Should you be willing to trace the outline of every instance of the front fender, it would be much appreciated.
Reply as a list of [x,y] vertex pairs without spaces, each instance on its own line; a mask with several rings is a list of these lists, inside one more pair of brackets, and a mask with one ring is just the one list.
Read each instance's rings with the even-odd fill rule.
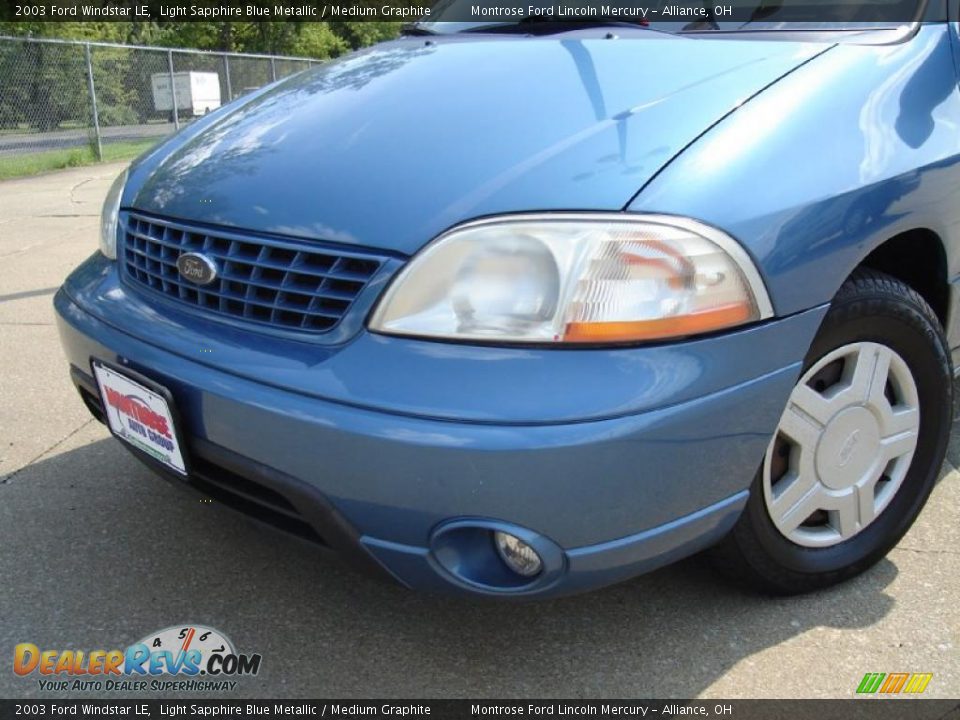
[[830,301],[844,280],[869,253],[887,239],[906,230],[924,228],[934,231],[944,242],[950,279],[960,271],[960,150],[960,101],[947,24],[925,25],[906,43],[884,46],[841,45],[811,61],[763,92],[705,134],[643,189],[627,210],[687,215],[721,228],[742,241],[761,269],[777,315],[788,315]]

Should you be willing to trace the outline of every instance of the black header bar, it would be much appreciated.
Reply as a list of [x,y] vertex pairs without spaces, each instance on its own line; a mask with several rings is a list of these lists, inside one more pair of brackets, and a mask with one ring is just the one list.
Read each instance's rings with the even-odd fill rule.
[[279,717],[292,718],[321,718],[328,720],[375,718],[382,720],[409,720],[413,718],[438,718],[444,720],[472,720],[480,718],[516,718],[544,720],[578,720],[582,718],[653,719],[705,718],[747,720],[935,720],[960,717],[960,701],[897,697],[850,700],[528,700],[177,700],[108,700],[84,699],[0,701],[0,720],[22,720],[26,718],[124,718],[134,720],[153,720],[195,717],[223,719]]
[[747,0],[535,0],[524,2],[491,2],[480,0],[369,0],[331,2],[316,0],[0,0],[0,20],[42,22],[112,21],[377,21],[474,23],[478,26],[523,22],[531,32],[537,32],[537,24],[563,22],[577,23],[600,22],[647,25],[654,28],[670,22],[678,30],[690,23],[700,23],[703,30],[788,29],[791,24],[803,29],[816,29],[816,23],[835,23],[850,27],[899,24],[923,19],[936,20],[946,18],[946,0],[836,0],[832,3],[813,0],[779,0],[775,3]]

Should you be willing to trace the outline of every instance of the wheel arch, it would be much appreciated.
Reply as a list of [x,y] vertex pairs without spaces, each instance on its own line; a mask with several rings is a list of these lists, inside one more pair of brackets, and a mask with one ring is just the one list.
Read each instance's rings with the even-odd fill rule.
[[878,244],[858,264],[850,274],[861,268],[867,268],[883,272],[902,281],[920,294],[932,308],[944,329],[951,328],[951,290],[948,274],[948,264],[945,246],[939,234],[928,228],[914,228],[894,235]]

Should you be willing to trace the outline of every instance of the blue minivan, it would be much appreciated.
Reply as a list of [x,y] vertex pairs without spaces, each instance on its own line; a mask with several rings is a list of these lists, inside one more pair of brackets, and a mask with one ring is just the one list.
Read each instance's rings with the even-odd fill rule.
[[412,23],[403,36],[276,83],[197,120],[133,163],[113,184],[104,206],[99,250],[72,273],[54,299],[62,341],[81,400],[131,452],[160,473],[411,588],[503,597],[550,597],[608,585],[710,547],[716,564],[768,592],[797,593],[843,581],[875,564],[911,527],[938,477],[951,427],[953,366],[960,343],[960,41],[955,0],[910,0],[910,15],[884,21],[778,22],[789,1],[742,22],[557,21],[510,20]]

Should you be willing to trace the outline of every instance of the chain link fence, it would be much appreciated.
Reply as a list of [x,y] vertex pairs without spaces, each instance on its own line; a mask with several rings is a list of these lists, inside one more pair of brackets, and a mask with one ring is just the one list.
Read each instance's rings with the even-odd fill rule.
[[259,87],[305,69],[320,61],[302,58],[212,52],[40,39],[0,37],[0,177],[30,172],[38,162],[51,161],[60,166],[133,157],[189,122]]

